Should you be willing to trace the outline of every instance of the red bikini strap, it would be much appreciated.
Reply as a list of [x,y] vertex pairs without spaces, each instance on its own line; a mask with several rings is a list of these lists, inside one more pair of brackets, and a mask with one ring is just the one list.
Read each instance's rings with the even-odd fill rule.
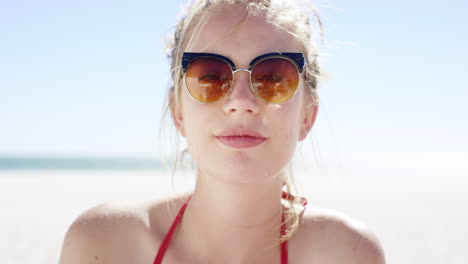
[[[280,246],[281,250],[281,264],[287,264],[288,262],[288,251],[287,249],[288,245],[287,240],[286,240],[282,242]],[[281,236],[284,236],[286,233],[286,226],[284,217],[284,213],[283,211],[282,215]],[[290,194],[285,191],[282,191],[282,198],[290,200],[291,199],[296,199],[295,195]],[[307,199],[303,197],[298,197],[301,204],[305,207],[307,204]],[[285,186],[286,184],[287,183],[283,182],[282,186]]]
[[[288,248],[287,240],[286,240],[282,242],[280,246],[281,254],[281,264],[287,264],[288,262],[288,252],[287,248]],[[281,232],[281,236],[284,236],[286,233],[286,229],[284,216],[284,212],[282,212],[282,217]]]
[[181,219],[183,215],[189,201],[191,197],[191,195],[190,195],[185,202],[179,211],[164,240],[161,245],[157,255],[153,264],[159,264],[161,263],[167,249],[169,245],[169,243],[177,227],[177,226]]
[[[284,191],[282,193],[282,198],[284,199],[288,199],[293,198],[291,199],[296,199],[296,197],[295,196]],[[308,205],[306,204],[308,203],[307,198],[303,197],[299,197],[300,203],[304,206]]]
[[[296,199],[296,197],[294,195],[290,194],[285,191],[282,191],[282,198],[285,199]],[[308,201],[307,202],[307,198],[303,197],[299,197],[300,203],[304,206],[306,206]],[[284,181],[283,182],[282,186],[284,186],[287,184]]]

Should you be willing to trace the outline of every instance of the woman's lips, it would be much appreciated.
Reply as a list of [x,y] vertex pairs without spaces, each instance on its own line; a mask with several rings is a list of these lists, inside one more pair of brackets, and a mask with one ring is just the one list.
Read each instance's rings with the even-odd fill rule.
[[237,148],[248,148],[256,146],[260,144],[267,139],[264,139],[266,138],[243,135],[244,136],[217,136],[217,138],[221,143],[230,147]]
[[233,148],[248,148],[256,146],[260,144],[266,140],[264,136],[254,130],[243,128],[233,128],[231,129],[227,129],[216,135],[216,138],[223,144]]

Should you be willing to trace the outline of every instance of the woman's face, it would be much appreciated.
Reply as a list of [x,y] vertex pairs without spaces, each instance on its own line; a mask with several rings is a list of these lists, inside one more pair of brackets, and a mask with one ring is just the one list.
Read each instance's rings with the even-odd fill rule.
[[[182,81],[180,104],[174,110],[174,121],[182,135],[186,137],[190,153],[201,174],[221,177],[225,180],[239,182],[260,182],[278,175],[282,172],[292,157],[297,142],[305,138],[315,119],[317,107],[313,106],[305,107],[312,104],[312,98],[305,95],[303,75],[300,80],[298,90],[294,96],[286,102],[281,104],[274,104],[266,102],[253,93],[249,86],[249,73],[244,71],[235,73],[231,91],[217,103],[203,104],[194,100],[187,91],[185,80]],[[245,13],[243,9],[231,7],[217,10],[208,18],[207,22],[186,51],[191,52],[206,52],[219,54],[231,59],[238,68],[248,68],[250,61],[261,54],[278,51],[291,52],[301,52],[299,45],[290,34],[284,31],[275,29],[273,25],[267,23],[264,14],[248,18],[246,23],[225,38],[220,38],[239,24]],[[226,139],[219,136],[230,129],[254,131],[262,136],[264,140],[255,141],[260,143],[252,147],[237,147],[226,143]]]

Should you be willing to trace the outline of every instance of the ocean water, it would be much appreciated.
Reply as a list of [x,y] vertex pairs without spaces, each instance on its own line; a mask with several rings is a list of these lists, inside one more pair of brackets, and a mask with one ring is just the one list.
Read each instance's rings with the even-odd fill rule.
[[126,170],[130,169],[134,170],[138,170],[158,169],[163,168],[163,163],[157,159],[139,158],[114,158],[92,157],[65,157],[43,156],[0,156],[0,170],[42,170],[46,169],[63,170]]

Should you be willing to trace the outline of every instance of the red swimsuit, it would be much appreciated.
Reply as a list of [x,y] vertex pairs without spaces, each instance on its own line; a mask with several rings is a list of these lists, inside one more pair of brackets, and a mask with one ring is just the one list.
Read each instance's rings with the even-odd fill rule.
[[[183,215],[191,196],[189,196],[185,203],[184,203],[174,221],[160,247],[157,254],[153,264],[161,264],[165,253],[168,247],[173,234]],[[281,264],[288,264],[288,258],[287,241],[283,241],[280,245],[281,255]],[[282,216],[281,235],[285,234],[284,214],[283,212]],[[289,195],[283,191],[283,199]],[[305,198],[303,201],[305,206],[306,203]]]

